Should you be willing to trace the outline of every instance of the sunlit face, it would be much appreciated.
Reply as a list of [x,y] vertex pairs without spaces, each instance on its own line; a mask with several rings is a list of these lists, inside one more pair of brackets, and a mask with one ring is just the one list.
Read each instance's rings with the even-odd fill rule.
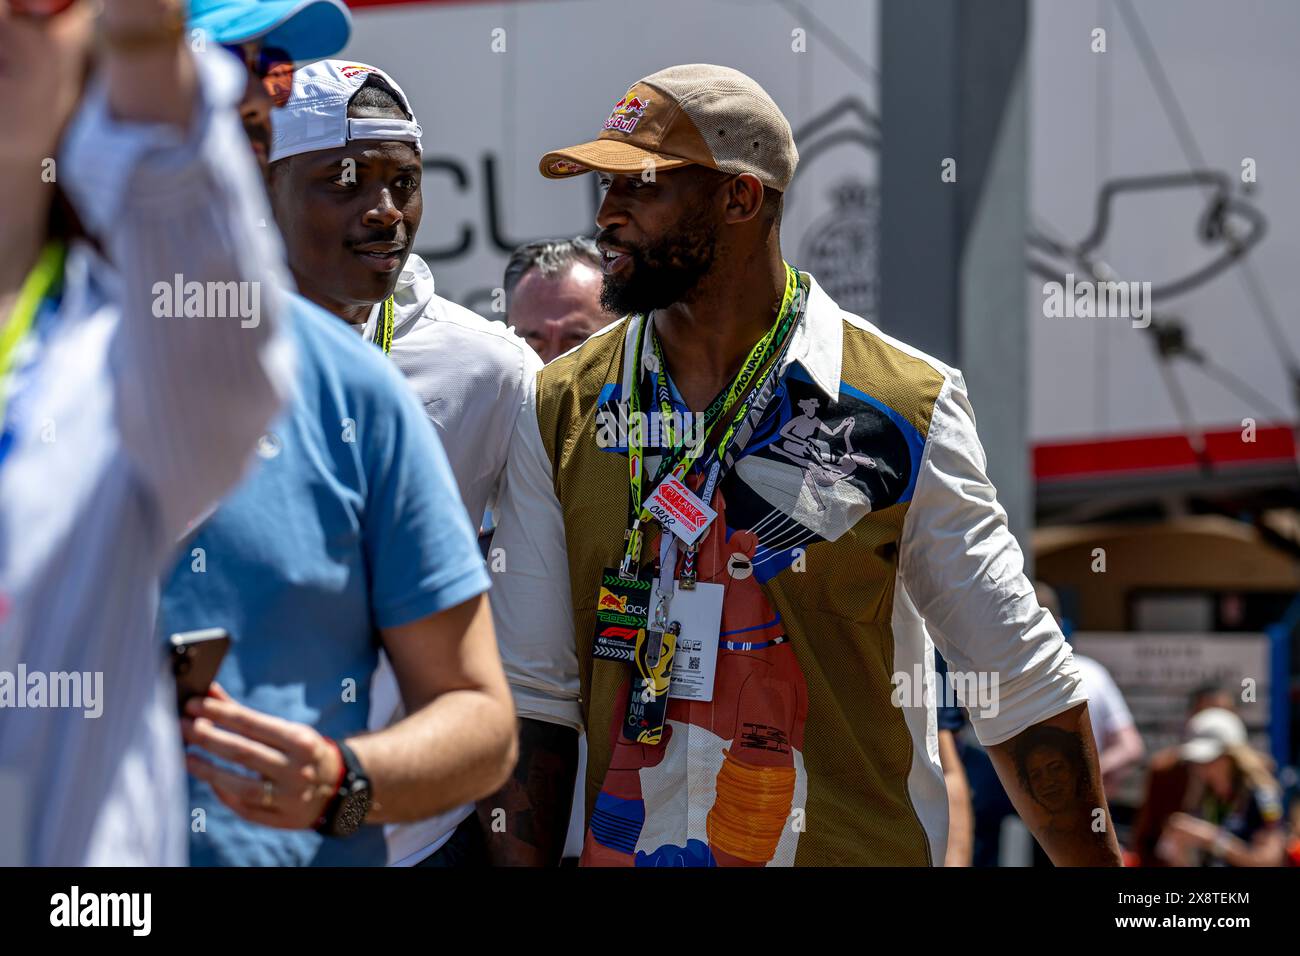
[[508,321],[544,361],[548,363],[584,341],[615,318],[602,310],[600,303],[601,273],[585,263],[577,262],[558,275],[544,276],[536,269],[531,269],[522,276],[510,297]]
[[[58,141],[79,100],[91,46],[93,16],[89,0],[75,0],[68,8],[48,16],[25,15],[29,12],[51,12],[62,5],[61,0],[0,0],[0,132],[0,161],[8,170],[30,163],[35,173],[31,182],[38,182],[43,160],[56,156]],[[31,183],[12,179],[2,188],[21,189],[30,188]]]
[[[422,217],[421,158],[409,142],[357,140],[335,149],[298,154],[273,165],[270,181],[273,209],[285,240],[289,263],[302,293],[330,309],[367,308],[393,293],[412,247]],[[363,110],[349,115],[367,116]]]
[[715,202],[720,188],[717,179],[698,167],[690,166],[659,172],[653,180],[638,174],[598,174],[604,196],[596,218],[599,229],[596,240],[605,256],[601,305],[613,314],[645,313],[684,301],[713,266],[721,223]]
[[1038,802],[1051,812],[1059,812],[1067,808],[1074,794],[1076,783],[1074,773],[1065,755],[1051,747],[1037,747],[1030,752],[1026,760],[1027,772],[1031,793]]

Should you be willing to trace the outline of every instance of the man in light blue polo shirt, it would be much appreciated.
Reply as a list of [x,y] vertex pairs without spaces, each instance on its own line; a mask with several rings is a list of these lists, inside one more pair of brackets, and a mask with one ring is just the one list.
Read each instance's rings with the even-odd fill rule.
[[[191,858],[196,865],[384,865],[387,852],[380,823],[421,819],[486,794],[502,782],[514,759],[513,711],[495,645],[486,599],[488,579],[444,452],[415,395],[379,349],[360,339],[342,322],[296,296],[287,325],[299,349],[298,396],[262,439],[254,473],[183,543],[181,559],[166,581],[159,621],[162,633],[225,627],[233,639],[213,697],[191,703],[182,729],[186,740],[203,751],[191,754]],[[234,43],[256,79],[266,70],[265,35],[276,34],[282,54],[298,59],[293,43],[304,42],[315,56],[329,52],[311,30],[282,28],[306,7],[245,2],[251,16],[232,17],[229,2],[206,4],[218,43]],[[365,735],[371,682],[381,645],[393,664],[409,717],[379,732]],[[251,17],[270,8],[275,17]]]

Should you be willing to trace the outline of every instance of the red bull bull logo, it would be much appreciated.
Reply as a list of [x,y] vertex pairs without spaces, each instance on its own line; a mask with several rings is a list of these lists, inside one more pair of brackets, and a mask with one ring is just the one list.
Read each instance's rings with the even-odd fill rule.
[[588,168],[572,161],[564,159],[560,159],[552,162],[549,168],[552,173],[558,175],[569,175],[586,172]]
[[634,130],[650,101],[647,99],[632,95],[631,91],[615,104],[608,119],[604,125],[604,129],[630,133]]
[[598,600],[597,610],[607,610],[622,614],[627,613],[627,609],[628,597],[617,595],[602,586]]

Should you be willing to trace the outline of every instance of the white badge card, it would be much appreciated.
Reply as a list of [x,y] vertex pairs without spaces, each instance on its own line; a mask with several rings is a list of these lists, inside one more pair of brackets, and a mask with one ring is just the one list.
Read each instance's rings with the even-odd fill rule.
[[669,475],[655,489],[644,505],[664,529],[671,531],[687,545],[694,544],[709,526],[716,516],[716,512],[675,476]]
[[677,639],[669,696],[675,700],[712,701],[719,644],[721,615],[725,590],[723,585],[700,583],[692,590],[684,590],[676,583],[668,617],[682,627]]

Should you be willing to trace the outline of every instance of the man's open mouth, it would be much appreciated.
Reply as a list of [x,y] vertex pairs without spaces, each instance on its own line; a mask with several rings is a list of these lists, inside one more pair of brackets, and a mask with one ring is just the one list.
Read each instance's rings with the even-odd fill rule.
[[602,271],[604,275],[612,275],[631,264],[631,255],[626,251],[616,247],[606,246],[601,246],[602,260]]
[[405,248],[403,244],[395,242],[375,242],[360,244],[352,247],[353,253],[364,263],[369,267],[379,272],[390,272],[400,266]]

